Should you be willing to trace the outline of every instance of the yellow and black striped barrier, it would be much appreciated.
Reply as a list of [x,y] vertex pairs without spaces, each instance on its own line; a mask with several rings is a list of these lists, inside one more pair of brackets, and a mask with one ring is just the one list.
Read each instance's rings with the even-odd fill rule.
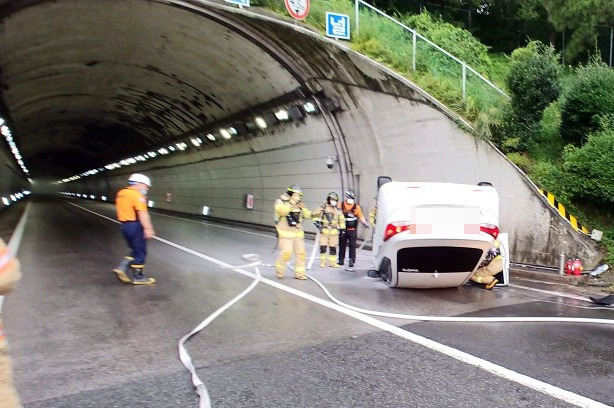
[[541,194],[545,197],[550,205],[558,211],[560,215],[566,219],[576,231],[589,235],[590,233],[589,229],[580,223],[575,216],[571,215],[562,204],[557,201],[553,194],[547,191],[540,188],[539,190]]

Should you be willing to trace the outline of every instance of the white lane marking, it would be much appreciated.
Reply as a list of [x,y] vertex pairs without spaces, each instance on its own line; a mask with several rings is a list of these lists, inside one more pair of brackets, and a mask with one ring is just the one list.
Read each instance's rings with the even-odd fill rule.
[[[331,302],[263,277],[259,281],[278,289],[349,316],[370,325],[463,362],[482,369],[492,374],[527,387],[555,398],[580,407],[605,408],[610,406],[552,385],[506,368],[470,354],[423,337],[374,318],[351,310]],[[220,266],[231,269],[246,276],[256,279],[256,274],[240,269],[232,269],[232,265],[159,237],[154,238],[171,246]],[[68,203],[98,216],[117,223],[117,221],[75,204]]]
[[563,293],[559,292],[540,289],[527,287],[519,285],[513,284],[508,285],[511,287],[527,290],[538,292],[546,294],[553,295],[561,297],[565,297],[573,299],[587,302],[592,303],[590,299],[586,297],[582,297],[577,295]]
[[[7,244],[8,249],[10,254],[15,257],[19,249],[19,248],[25,227],[26,221],[27,220],[31,205],[31,201],[28,201],[25,209],[16,227],[11,236],[11,238]],[[0,314],[2,313],[3,305],[5,296],[0,296]]]

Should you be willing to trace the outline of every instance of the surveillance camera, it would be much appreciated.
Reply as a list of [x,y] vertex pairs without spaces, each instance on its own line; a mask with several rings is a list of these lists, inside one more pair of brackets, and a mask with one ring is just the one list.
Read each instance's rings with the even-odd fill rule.
[[328,169],[332,169],[334,165],[334,158],[330,156],[329,156],[326,161],[326,165]]

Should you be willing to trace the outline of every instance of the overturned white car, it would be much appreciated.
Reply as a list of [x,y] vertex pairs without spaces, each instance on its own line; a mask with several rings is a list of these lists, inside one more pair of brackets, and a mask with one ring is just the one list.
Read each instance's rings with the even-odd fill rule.
[[430,288],[453,287],[463,285],[477,268],[499,233],[499,195],[489,182],[472,185],[447,183],[395,182],[386,177],[379,177],[377,219],[373,240],[373,257],[375,268],[384,281],[391,287],[420,288]]

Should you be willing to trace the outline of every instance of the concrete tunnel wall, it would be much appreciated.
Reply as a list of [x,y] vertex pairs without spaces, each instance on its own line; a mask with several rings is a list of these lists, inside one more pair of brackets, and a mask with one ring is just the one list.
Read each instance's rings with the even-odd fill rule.
[[[580,257],[588,268],[594,267],[602,257],[596,243],[576,231],[547,204],[534,185],[489,142],[478,139],[458,125],[463,121],[413,84],[374,62],[303,28],[221,6],[212,5],[207,9],[248,28],[291,61],[315,95],[337,101],[339,108],[316,117],[307,117],[304,122],[270,130],[259,136],[240,141],[212,150],[159,160],[145,167],[134,166],[129,169],[106,174],[106,178],[90,178],[66,187],[70,190],[113,197],[116,190],[123,185],[128,174],[134,171],[146,171],[155,180],[150,196],[159,208],[200,215],[203,204],[211,207],[210,216],[265,225],[272,225],[273,201],[287,185],[297,183],[306,190],[305,201],[311,209],[320,203],[328,191],[351,187],[359,193],[359,201],[366,210],[372,206],[377,176],[386,174],[396,180],[446,182],[474,184],[480,181],[491,181],[500,194],[501,231],[510,233],[511,261],[556,266],[561,252]],[[256,206],[253,211],[243,208],[243,198],[248,192],[256,195]],[[339,158],[332,171],[325,167],[325,159],[333,154]],[[164,201],[167,191],[174,195],[171,202]],[[314,228],[307,223],[307,230]]]

